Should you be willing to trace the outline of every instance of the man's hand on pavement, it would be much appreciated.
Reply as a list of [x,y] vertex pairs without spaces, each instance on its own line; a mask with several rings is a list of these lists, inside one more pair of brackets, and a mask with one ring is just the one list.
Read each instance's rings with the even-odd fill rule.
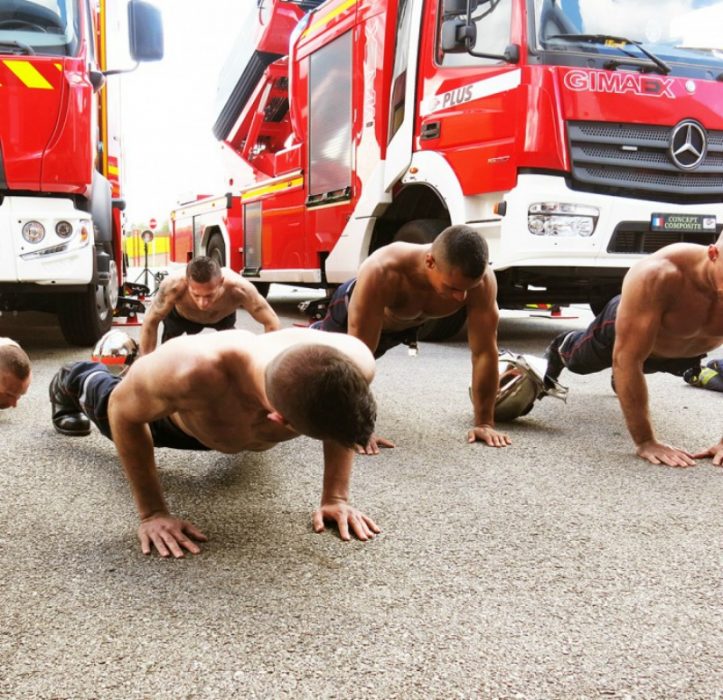
[[155,515],[144,519],[138,529],[138,536],[141,542],[141,546],[143,554],[150,554],[153,546],[157,550],[160,556],[165,557],[171,555],[178,559],[184,557],[184,549],[193,554],[198,554],[201,550],[194,541],[207,542],[207,537],[190,522],[167,515]]
[[489,425],[481,425],[475,427],[469,431],[467,436],[469,444],[477,441],[481,441],[492,447],[505,447],[511,444],[509,436],[505,433],[499,432]]
[[347,541],[351,539],[350,528],[358,539],[365,541],[372,538],[381,531],[374,521],[360,511],[344,502],[325,503],[312,514],[313,530],[318,533],[324,531],[324,521],[332,521],[336,523],[341,539]]
[[712,458],[712,462],[714,466],[723,466],[723,442],[719,442],[702,452],[693,455],[693,459],[699,459]]
[[636,453],[642,458],[655,465],[659,465],[663,464],[668,466],[682,468],[695,466],[694,456],[688,452],[670,445],[653,440],[649,440],[640,444],[636,447]]
[[379,448],[394,448],[395,444],[389,440],[373,434],[366,446],[358,445],[356,447],[357,453],[361,455],[376,455],[380,452]]

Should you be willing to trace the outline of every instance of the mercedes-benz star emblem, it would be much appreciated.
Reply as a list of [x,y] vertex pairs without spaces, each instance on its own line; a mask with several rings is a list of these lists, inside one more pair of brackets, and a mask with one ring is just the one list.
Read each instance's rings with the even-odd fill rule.
[[681,122],[672,129],[669,152],[674,164],[680,169],[688,171],[696,169],[704,160],[707,149],[707,135],[705,129],[695,121],[687,120]]

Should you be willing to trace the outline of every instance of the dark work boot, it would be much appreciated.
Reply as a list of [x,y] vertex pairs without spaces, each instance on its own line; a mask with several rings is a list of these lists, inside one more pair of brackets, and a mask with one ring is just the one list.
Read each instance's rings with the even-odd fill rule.
[[49,386],[49,395],[52,411],[52,420],[55,430],[61,434],[73,436],[85,436],[91,432],[90,420],[82,413],[78,400],[66,387],[65,381],[72,365],[64,365],[53,377]]
[[545,382],[548,388],[557,381],[565,365],[560,355],[560,349],[570,332],[562,333],[555,337],[545,350],[544,357],[548,361],[545,377]]

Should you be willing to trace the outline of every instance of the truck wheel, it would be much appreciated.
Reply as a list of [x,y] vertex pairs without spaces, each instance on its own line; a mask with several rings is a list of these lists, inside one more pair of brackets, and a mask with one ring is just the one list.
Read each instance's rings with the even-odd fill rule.
[[448,224],[446,221],[434,219],[419,219],[405,223],[397,232],[393,238],[393,242],[405,242],[421,244],[431,243],[436,237]]
[[218,234],[213,234],[210,239],[207,248],[207,256],[217,262],[221,268],[226,266],[226,257],[225,244],[222,236]]
[[89,285],[84,292],[67,296],[61,303],[62,307],[58,312],[61,330],[65,339],[68,344],[78,346],[91,346],[111,328],[114,306],[110,300],[109,287],[114,287],[116,282],[112,282],[107,288],[99,285]]
[[[403,225],[394,237],[393,242],[405,242],[421,244],[431,243],[442,230],[448,225],[447,221],[435,219],[420,219],[411,221]],[[466,319],[466,309],[462,308],[451,316],[428,321],[422,325],[418,332],[418,339],[424,341],[443,341],[455,336],[462,328]]]
[[105,251],[110,255],[109,268],[109,282],[107,286],[90,284],[83,292],[65,296],[59,303],[57,309],[61,330],[66,341],[69,345],[84,346],[91,346],[111,328],[114,310],[118,302],[119,294],[117,268],[110,244],[104,244]]

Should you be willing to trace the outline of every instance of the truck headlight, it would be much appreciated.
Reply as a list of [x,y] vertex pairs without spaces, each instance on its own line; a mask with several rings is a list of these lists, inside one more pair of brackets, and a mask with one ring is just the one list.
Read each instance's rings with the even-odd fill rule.
[[61,220],[56,223],[55,231],[59,238],[66,239],[73,235],[73,228],[72,224],[67,221]]
[[27,221],[22,228],[22,237],[29,243],[39,243],[45,236],[45,228],[39,221]]
[[570,237],[589,237],[594,233],[599,216],[599,209],[591,206],[556,202],[540,202],[530,205],[528,211],[528,231],[534,235],[541,236]]

